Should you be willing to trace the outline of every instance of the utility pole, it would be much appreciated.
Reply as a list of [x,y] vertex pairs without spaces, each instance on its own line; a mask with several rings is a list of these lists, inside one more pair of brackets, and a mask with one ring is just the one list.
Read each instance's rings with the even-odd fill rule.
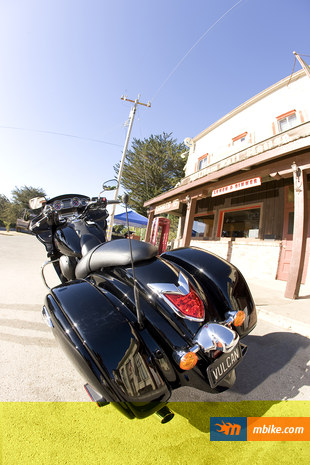
[[304,61],[298,53],[294,51],[293,53],[301,65],[305,72],[308,77],[310,78],[310,68],[308,64]]
[[[124,164],[126,157],[128,145],[136,111],[138,105],[142,105],[147,107],[151,107],[151,103],[149,102],[145,104],[139,101],[140,97],[140,93],[137,99],[135,100],[128,99],[126,95],[121,97],[122,100],[134,103],[134,104],[131,108],[129,116],[129,123],[125,142],[121,161],[118,176],[117,189],[116,187],[114,200],[118,199],[120,185]],[[107,234],[107,240],[111,240],[114,220],[115,212],[116,205],[114,204],[112,208],[112,212],[110,216],[110,222]]]

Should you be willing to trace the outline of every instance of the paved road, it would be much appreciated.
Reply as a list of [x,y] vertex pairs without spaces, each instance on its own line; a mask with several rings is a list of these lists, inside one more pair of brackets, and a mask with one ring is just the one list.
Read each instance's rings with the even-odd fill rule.
[[[40,268],[46,257],[43,245],[38,242],[34,236],[21,233],[14,233],[10,236],[0,235],[0,330],[1,378],[0,401],[88,401],[89,399],[83,388],[83,380],[71,365],[69,361],[63,354],[54,339],[51,332],[41,318],[41,310],[46,290],[41,277]],[[50,276],[56,284],[57,280],[51,271]]]
[[[46,291],[40,276],[40,266],[45,260],[44,248],[34,237],[22,233],[7,235],[0,232],[0,358],[1,378],[0,401],[89,401],[83,387],[84,381],[67,359],[54,340],[49,328],[42,322],[41,313],[42,302]],[[257,327],[244,341],[249,347],[246,357],[237,369],[237,381],[231,390],[218,395],[212,395],[190,388],[182,388],[174,392],[171,401],[210,401],[277,400],[291,399],[296,400],[310,400],[309,353],[310,343],[309,339],[260,320]],[[56,283],[51,271],[50,277]]]

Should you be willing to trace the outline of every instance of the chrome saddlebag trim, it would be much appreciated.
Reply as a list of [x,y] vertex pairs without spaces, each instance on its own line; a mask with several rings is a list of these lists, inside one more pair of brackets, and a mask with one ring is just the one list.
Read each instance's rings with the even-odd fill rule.
[[44,305],[42,309],[42,317],[43,321],[47,324],[48,327],[53,328],[54,326],[54,325],[47,309],[45,305]]

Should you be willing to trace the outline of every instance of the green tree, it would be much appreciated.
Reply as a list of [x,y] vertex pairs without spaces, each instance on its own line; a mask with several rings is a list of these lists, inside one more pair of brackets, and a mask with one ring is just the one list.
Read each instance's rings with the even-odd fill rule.
[[12,192],[12,198],[11,202],[5,195],[0,195],[0,219],[3,223],[8,231],[9,231],[11,225],[15,224],[16,220],[21,214],[23,210],[29,208],[29,200],[32,198],[45,196],[45,192],[40,188],[36,188],[29,186],[24,186],[20,188],[15,187],[15,188]]
[[4,209],[7,204],[8,202],[9,204],[9,200],[5,195],[1,194],[0,195],[0,216],[3,209]]
[[16,219],[20,215],[23,210],[29,208],[29,199],[36,197],[45,197],[46,195],[42,188],[37,188],[30,186],[23,186],[20,188],[16,187],[12,192],[12,202],[14,206],[16,214],[17,214]]
[[10,230],[10,226],[15,220],[15,215],[13,209],[13,205],[7,197],[1,194],[0,197],[0,220],[1,222],[5,227],[8,232]]
[[0,223],[3,227],[3,224],[6,228],[7,230],[7,225],[6,214],[7,208],[10,203],[8,198],[5,195],[1,194],[0,195]]
[[[143,206],[144,202],[174,187],[184,176],[184,166],[187,158],[182,158],[180,155],[187,151],[184,143],[178,143],[171,135],[164,132],[162,135],[151,135],[148,139],[140,140],[134,138],[131,149],[127,152],[122,175],[121,184],[130,197],[130,206],[140,214],[146,215],[146,208]],[[119,164],[114,166],[115,171],[118,175],[119,169]]]

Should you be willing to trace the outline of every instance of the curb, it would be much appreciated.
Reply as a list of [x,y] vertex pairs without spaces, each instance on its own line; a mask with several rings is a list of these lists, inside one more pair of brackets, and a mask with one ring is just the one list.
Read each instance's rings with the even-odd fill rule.
[[285,329],[288,329],[292,331],[310,339],[310,325],[301,321],[295,320],[291,318],[269,312],[257,306],[257,310],[259,317],[265,321],[272,323]]

